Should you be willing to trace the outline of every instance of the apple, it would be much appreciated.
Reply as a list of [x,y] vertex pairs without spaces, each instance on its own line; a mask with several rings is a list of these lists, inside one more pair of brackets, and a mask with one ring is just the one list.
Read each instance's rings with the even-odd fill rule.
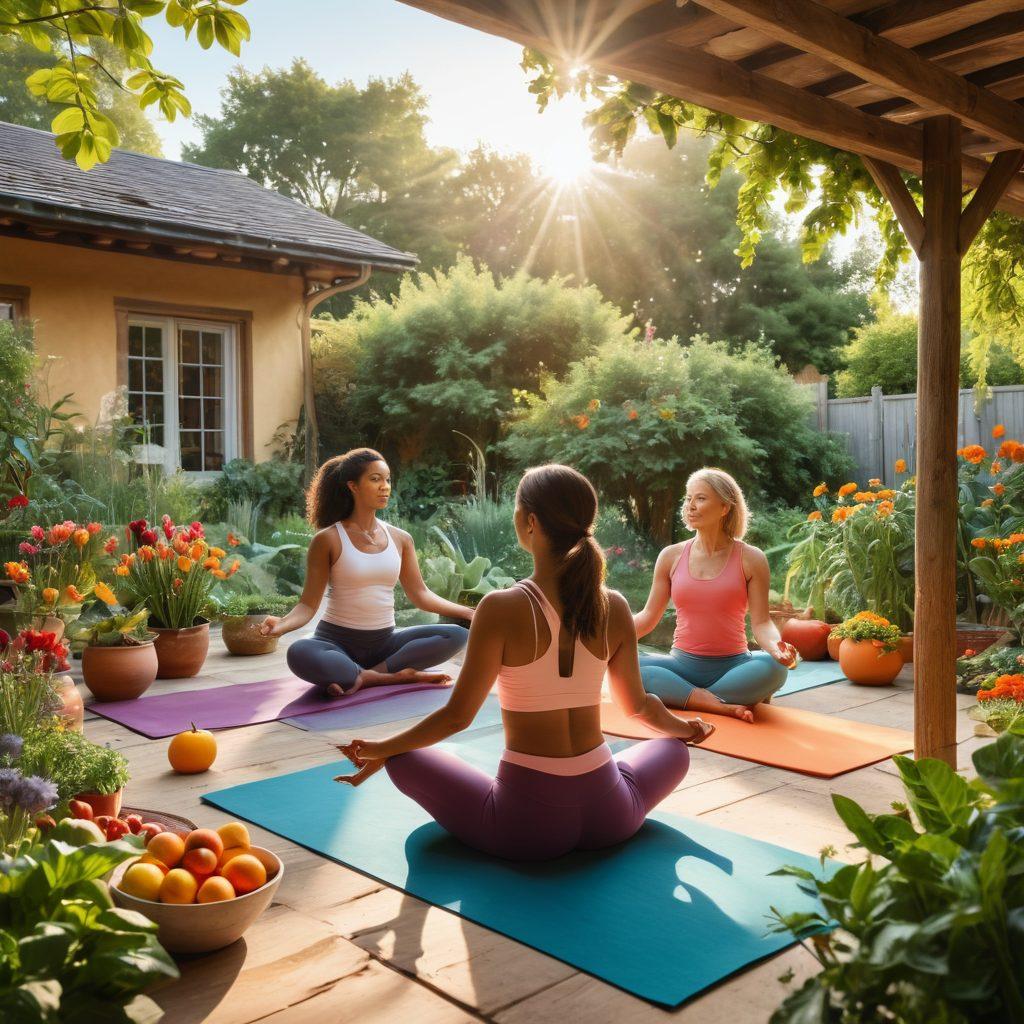
[[106,841],[106,837],[93,820],[81,819],[63,818],[50,833],[49,838],[67,843],[77,848],[92,843],[102,843]]
[[93,820],[95,816],[91,805],[83,800],[72,799],[69,803],[69,816],[76,819]]
[[134,834],[138,834],[144,822],[139,814],[129,814],[123,819],[128,826],[131,833]]

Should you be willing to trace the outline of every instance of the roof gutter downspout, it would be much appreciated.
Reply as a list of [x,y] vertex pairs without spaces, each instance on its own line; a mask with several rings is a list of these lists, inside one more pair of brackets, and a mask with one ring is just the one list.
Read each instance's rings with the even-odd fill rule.
[[317,468],[319,448],[319,429],[315,403],[315,395],[311,349],[311,316],[318,305],[332,296],[361,287],[369,280],[371,272],[370,264],[361,264],[358,277],[323,287],[312,284],[304,278],[304,303],[301,332],[303,371],[303,386],[305,413],[305,472],[307,484],[311,481]]

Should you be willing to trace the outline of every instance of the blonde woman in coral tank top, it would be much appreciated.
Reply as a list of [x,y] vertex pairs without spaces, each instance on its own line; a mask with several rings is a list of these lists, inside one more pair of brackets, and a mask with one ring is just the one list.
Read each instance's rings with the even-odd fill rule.
[[[643,611],[633,617],[638,637],[646,635],[661,621],[670,597],[676,609],[677,621],[672,650],[668,655],[641,655],[640,661],[645,690],[658,695],[668,706],[735,716],[752,722],[752,707],[770,698],[785,682],[788,668],[795,663],[796,650],[782,641],[768,614],[770,570],[764,553],[743,541],[748,515],[742,491],[732,476],[721,469],[705,467],[689,477],[683,511],[686,526],[695,532],[694,538],[665,548],[657,559],[651,591]],[[754,637],[761,650],[753,653],[748,650],[745,623],[748,612]]]
[[[483,852],[516,860],[545,860],[578,849],[597,849],[625,841],[640,828],[647,813],[680,784],[690,764],[686,743],[700,743],[713,729],[699,719],[691,724],[672,715],[657,697],[645,693],[641,683],[633,621],[623,596],[605,589],[603,555],[593,537],[598,500],[590,481],[568,466],[550,465],[528,470],[518,487],[514,522],[519,542],[534,558],[533,576],[513,587],[484,596],[473,620],[465,662],[447,705],[409,729],[382,740],[355,740],[339,747],[359,770],[336,781],[358,784],[383,766],[398,789],[425,808],[452,835]],[[469,726],[496,680],[507,745],[495,778],[434,745]],[[663,735],[613,756],[601,732],[600,701],[606,672],[613,698],[627,713]]]

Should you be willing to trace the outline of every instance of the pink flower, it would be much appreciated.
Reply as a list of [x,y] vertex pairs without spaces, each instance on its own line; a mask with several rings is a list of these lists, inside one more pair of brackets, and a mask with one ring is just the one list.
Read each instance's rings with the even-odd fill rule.
[[45,536],[45,531],[40,525],[33,525],[30,532],[33,538],[37,541],[42,541]]
[[615,547],[614,551],[617,556],[621,556],[624,552],[625,549],[620,546],[619,547]]
[[162,529],[167,540],[171,540],[173,536],[175,528],[174,524],[169,515],[165,514],[162,518]]
[[41,551],[40,547],[27,542],[21,542],[19,545],[19,551],[24,554],[29,555],[36,555]]
[[190,524],[190,529],[189,531],[191,540],[203,539],[205,536],[204,527],[200,522],[195,521]]
[[117,537],[113,535],[104,543],[103,550],[109,555],[115,552],[119,544]]

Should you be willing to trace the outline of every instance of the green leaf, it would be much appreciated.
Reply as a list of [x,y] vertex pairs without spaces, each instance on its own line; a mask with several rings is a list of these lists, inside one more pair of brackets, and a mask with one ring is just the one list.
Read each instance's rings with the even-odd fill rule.
[[889,846],[875,827],[870,817],[854,800],[837,793],[832,793],[832,800],[834,807],[846,826],[856,837],[862,846],[870,852],[886,856],[889,850]]
[[915,761],[904,756],[897,756],[894,760],[899,770],[913,810],[927,831],[941,831],[962,826],[969,820],[976,798],[967,782],[942,760],[926,758]]
[[84,127],[85,121],[84,113],[80,107],[72,106],[66,108],[56,115],[51,122],[51,130],[56,134],[79,131]]
[[76,930],[72,925],[42,921],[36,923],[33,931],[18,942],[18,952],[21,968],[27,975],[40,975],[44,977],[56,977],[61,975],[66,960],[77,940]]

